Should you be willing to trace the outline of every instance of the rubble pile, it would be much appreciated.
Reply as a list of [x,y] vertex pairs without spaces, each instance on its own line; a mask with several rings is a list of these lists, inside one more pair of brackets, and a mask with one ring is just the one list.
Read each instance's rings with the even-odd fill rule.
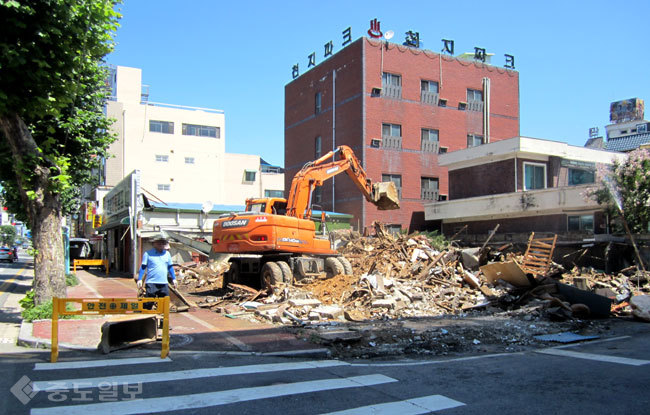
[[175,270],[177,275],[177,279],[182,290],[188,293],[192,293],[198,291],[209,291],[216,290],[222,287],[223,281],[223,274],[228,270],[229,266],[227,262],[219,262],[211,261],[202,263],[190,262],[178,265]]
[[512,245],[463,249],[449,245],[437,246],[425,235],[390,235],[378,227],[376,236],[365,237],[349,232],[338,236],[335,242],[340,253],[350,261],[353,271],[351,275],[326,276],[260,290],[232,283],[222,290],[223,273],[228,270],[228,263],[184,264],[179,271],[182,290],[195,296],[197,305],[232,318],[246,318],[286,325],[306,339],[328,345],[338,356],[367,357],[390,354],[447,354],[471,349],[486,352],[511,351],[542,343],[533,336],[567,330],[591,334],[601,333],[609,321],[592,319],[616,314],[650,319],[650,303],[646,302],[650,289],[649,281],[633,267],[614,275],[592,269],[575,267],[569,270],[552,261],[545,275],[526,275],[519,266],[523,261],[523,254],[512,251]]

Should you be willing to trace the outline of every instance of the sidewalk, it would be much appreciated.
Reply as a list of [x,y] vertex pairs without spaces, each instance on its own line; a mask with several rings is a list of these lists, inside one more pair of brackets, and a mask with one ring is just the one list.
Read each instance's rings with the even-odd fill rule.
[[[170,313],[170,325],[172,329],[170,339],[170,353],[180,350],[261,354],[304,355],[315,355],[326,356],[327,350],[313,344],[300,340],[282,329],[272,325],[253,322],[246,319],[231,319],[207,310],[196,308],[183,313]],[[74,287],[68,287],[68,297],[87,298],[132,298],[137,296],[136,285],[130,277],[111,272],[107,277],[100,269],[88,271],[78,269],[76,274],[81,284]],[[84,350],[96,350],[101,338],[101,325],[109,319],[117,316],[106,315],[100,318],[93,318],[82,320],[59,320],[59,343],[61,348]],[[49,348],[51,344],[51,320],[41,320],[30,323],[22,323],[18,343],[24,346]],[[148,348],[160,348],[160,342],[137,347]]]

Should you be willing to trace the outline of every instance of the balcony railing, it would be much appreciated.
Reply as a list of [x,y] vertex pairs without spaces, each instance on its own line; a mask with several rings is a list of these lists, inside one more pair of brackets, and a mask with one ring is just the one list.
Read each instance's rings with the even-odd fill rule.
[[421,141],[421,150],[422,152],[435,153],[437,154],[439,150],[439,142],[437,141],[430,141],[425,140]]
[[421,198],[422,200],[426,200],[437,201],[439,193],[438,189],[421,189]]
[[435,92],[425,91],[421,91],[421,102],[428,105],[432,105],[437,106],[438,104],[439,98],[439,94]]
[[479,112],[483,111],[484,104],[483,101],[470,100],[467,104],[468,106],[468,110],[473,111],[479,111]]
[[401,99],[402,95],[402,90],[401,86],[387,85],[383,85],[382,88],[382,94],[381,92],[382,97],[397,99]]
[[382,136],[382,148],[395,149],[401,149],[402,147],[402,137],[392,136]]

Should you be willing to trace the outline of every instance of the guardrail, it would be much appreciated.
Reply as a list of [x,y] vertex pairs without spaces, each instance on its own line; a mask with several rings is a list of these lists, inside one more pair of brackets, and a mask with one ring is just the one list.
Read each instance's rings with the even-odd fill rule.
[[[169,320],[170,296],[160,298],[60,298],[54,297],[52,300],[52,330],[51,363],[57,362],[59,352],[58,341],[58,326],[59,316],[66,315],[91,315],[124,314],[136,315],[147,314],[163,314],[163,325],[161,359],[167,357],[169,350]],[[73,303],[80,304],[80,308],[73,310],[67,310],[67,303]],[[156,305],[156,309],[144,309],[145,303],[152,303]]]

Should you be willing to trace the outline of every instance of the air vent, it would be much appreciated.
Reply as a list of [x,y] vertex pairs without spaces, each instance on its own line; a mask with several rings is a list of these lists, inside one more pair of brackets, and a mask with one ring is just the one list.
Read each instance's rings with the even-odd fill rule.
[[370,146],[374,148],[380,148],[382,140],[380,139],[371,139],[371,143]]
[[447,101],[448,100],[440,98],[438,102],[438,106],[442,107],[446,107],[447,105]]
[[467,106],[467,103],[465,102],[459,102],[458,105],[458,109],[460,110],[464,110],[462,111],[466,110]]
[[377,97],[381,96],[382,88],[378,87],[373,87],[371,91],[371,96],[373,97]]

